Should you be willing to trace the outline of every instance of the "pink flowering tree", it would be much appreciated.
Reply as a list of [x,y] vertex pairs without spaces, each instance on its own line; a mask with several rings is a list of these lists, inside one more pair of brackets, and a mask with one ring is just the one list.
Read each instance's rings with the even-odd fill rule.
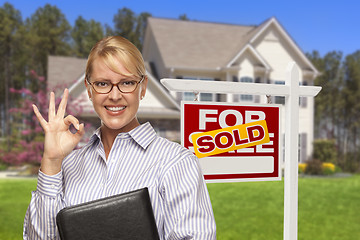
[[[11,109],[10,110],[13,119],[12,126],[13,133],[11,137],[10,135],[12,147],[10,152],[0,149],[0,155],[2,155],[2,161],[10,165],[20,165],[26,163],[38,165],[41,161],[44,144],[44,133],[33,111],[32,104],[35,104],[39,109],[45,119],[47,119],[48,113],[49,92],[41,89],[36,92],[34,92],[27,88],[17,89],[10,88],[10,92],[15,95],[20,99],[18,106]],[[76,116],[82,112],[81,104],[77,105],[67,106],[67,113]],[[34,71],[30,71],[31,77],[36,79],[40,85],[45,85],[45,78],[37,75]],[[61,97],[56,98],[56,107],[60,103]],[[88,128],[92,126],[86,123],[84,127]],[[69,102],[71,101],[71,97],[69,97]]]

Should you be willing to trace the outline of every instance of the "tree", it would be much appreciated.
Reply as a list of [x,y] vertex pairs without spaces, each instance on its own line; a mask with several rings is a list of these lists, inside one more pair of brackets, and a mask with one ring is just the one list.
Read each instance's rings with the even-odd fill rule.
[[190,20],[187,16],[186,14],[183,14],[179,16],[179,19],[185,21],[189,21]]
[[[345,141],[352,144],[345,144],[345,149],[353,153],[352,157],[356,159],[353,160],[359,161],[360,159],[359,155],[360,151],[359,149],[360,127],[360,50],[350,55],[346,56],[344,63],[344,78],[345,78],[343,91],[344,107],[343,106],[344,112],[343,114],[344,118],[344,123],[347,129],[346,134],[347,132]],[[360,171],[360,164],[358,163],[358,167]]]
[[135,22],[135,15],[133,11],[127,8],[121,8],[123,9],[119,9],[117,14],[115,15],[114,16],[113,21],[115,25],[115,33],[124,37],[128,38],[129,40],[134,36]]
[[115,26],[113,32],[114,35],[119,35],[126,38],[134,44],[137,48],[141,50],[142,48],[144,33],[146,26],[147,18],[152,15],[149,13],[142,13],[138,16],[131,10],[127,8],[123,8],[118,10],[118,14],[114,15],[113,21]]
[[[38,165],[41,161],[43,153],[44,137],[44,133],[33,111],[32,104],[35,104],[45,118],[48,116],[48,98],[49,92],[45,89],[40,89],[35,93],[31,89],[25,88],[18,89],[10,88],[11,93],[18,96],[20,100],[16,106],[10,109],[10,112],[14,115],[14,120],[12,126],[14,130],[9,138],[14,148],[10,151],[4,150],[0,148],[0,162],[4,162],[11,165],[17,165],[27,163]],[[81,104],[69,104],[67,107],[67,113],[74,116],[79,116],[83,111]],[[45,77],[37,75],[35,71],[29,71],[29,77],[38,82],[45,83]],[[55,102],[57,108],[62,98],[57,98]],[[91,123],[85,123],[85,128],[87,129],[91,128]],[[64,87],[60,83],[58,87],[63,89]],[[71,103],[71,97],[67,100]]]
[[307,54],[307,56],[321,73],[321,75],[316,78],[314,84],[318,86],[322,86],[322,90],[315,99],[315,126],[316,124],[315,133],[315,137],[324,137],[329,139],[333,139],[339,134],[334,131],[339,130],[339,124],[341,124],[339,120],[339,114],[342,110],[342,100],[341,91],[343,82],[342,73],[342,53],[333,51],[328,53],[322,58],[316,50],[310,54]]
[[[11,121],[9,110],[12,104],[11,97],[8,90],[11,87],[18,87],[22,85],[25,73],[24,53],[22,45],[24,44],[23,35],[24,37],[24,28],[20,12],[14,8],[11,4],[5,3],[3,7],[0,8],[0,56],[1,54],[0,63],[0,78],[1,80],[0,91],[1,100],[0,101],[1,127],[4,131],[3,136],[9,136],[11,133],[10,121]],[[9,141],[7,141],[7,149],[10,150],[11,146]]]
[[30,18],[25,21],[28,29],[28,41],[32,50],[32,62],[37,64],[30,67],[40,74],[38,75],[47,76],[47,59],[48,55],[69,55],[71,51],[69,43],[70,39],[70,33],[71,27],[64,15],[56,6],[51,6],[50,4],[46,4],[43,8],[39,8]]
[[92,19],[90,21],[86,21],[85,19],[80,16],[76,19],[73,29],[71,31],[71,35],[74,42],[73,48],[73,52],[74,50],[76,56],[86,58],[88,55],[93,45],[97,42],[104,37],[104,29],[100,23]]
[[[13,165],[16,165],[24,163],[40,163],[43,150],[43,144],[44,138],[41,127],[35,122],[37,121],[36,117],[32,112],[32,105],[33,103],[40,107],[42,111],[46,111],[47,99],[47,93],[43,90],[39,90],[36,94],[29,89],[23,88],[19,89],[11,88],[9,90],[13,95],[18,95],[21,100],[13,108],[9,109],[13,116],[12,126],[13,130],[11,134],[7,137],[11,142],[12,147],[11,151],[8,151],[0,149],[1,157],[3,162]],[[45,77],[39,77],[34,71],[30,71],[31,78],[35,78],[41,82],[45,81]]]
[[307,55],[313,63],[322,73],[315,81],[315,85],[322,85],[322,90],[315,99],[315,137],[320,138],[335,139],[337,152],[337,164],[343,169],[347,171],[360,171],[360,113],[360,50],[347,56],[343,60],[342,53],[333,51],[326,54],[322,59],[316,51]]
[[151,17],[151,14],[146,12],[142,12],[137,18],[137,22],[135,32],[136,39],[134,39],[135,43],[134,43],[141,51],[144,40],[146,27],[147,25],[147,21],[148,17]]

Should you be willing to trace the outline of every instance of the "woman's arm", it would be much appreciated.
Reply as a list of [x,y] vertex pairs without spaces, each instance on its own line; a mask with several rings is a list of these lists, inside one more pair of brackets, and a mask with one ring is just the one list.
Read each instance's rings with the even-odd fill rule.
[[[48,121],[45,120],[35,105],[33,105],[34,112],[41,125],[45,132],[44,149],[43,157],[41,161],[41,167],[38,176],[37,190],[32,193],[32,197],[24,219],[23,238],[31,240],[38,239],[58,239],[56,224],[56,215],[65,205],[63,193],[63,177],[61,169],[61,165],[63,160],[76,146],[84,133],[84,125],[79,123],[77,119],[70,115],[64,118],[69,92],[65,89],[63,97],[61,101],[57,113],[55,107],[55,96],[53,92],[50,95]],[[71,133],[69,128],[72,123],[78,131],[75,134]]]
[[164,227],[166,239],[194,239],[211,240],[216,239],[216,225],[210,199],[206,185],[196,157],[188,155],[170,169],[163,180],[163,184],[165,191],[164,202],[165,220]]

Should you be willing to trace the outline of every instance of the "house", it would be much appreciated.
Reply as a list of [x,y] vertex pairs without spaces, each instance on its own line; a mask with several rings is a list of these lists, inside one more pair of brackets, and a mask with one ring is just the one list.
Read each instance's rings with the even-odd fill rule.
[[[149,18],[145,35],[142,53],[149,66],[149,71],[156,79],[169,78],[177,78],[187,80],[194,79],[212,81],[252,82],[256,83],[285,84],[286,65],[291,61],[295,61],[301,70],[301,85],[313,85],[314,80],[319,73],[316,69],[274,16],[257,26],[246,26],[215,23],[156,18]],[[304,162],[311,157],[312,149],[314,122],[314,99],[309,97],[302,97],[300,103],[300,124],[299,129],[300,161]],[[284,105],[284,97],[274,96],[269,97],[256,95],[200,93],[200,101],[240,102],[238,104],[266,104],[269,100],[273,103]],[[179,104],[181,100],[194,100],[194,93],[170,93]],[[283,107],[281,116],[285,116]]]
[[[179,78],[188,81],[195,79],[211,81],[253,82],[257,83],[285,84],[285,73],[288,62],[295,61],[301,70],[301,85],[312,85],[315,78],[319,73],[295,42],[281,25],[276,18],[271,18],[256,26],[244,26],[238,25],[156,18],[150,17],[148,21],[142,51],[146,65],[149,79],[147,92],[145,98],[141,101],[138,116],[140,122],[150,121],[160,135],[175,141],[180,141],[180,100],[195,100],[194,93],[185,93],[169,92],[158,81],[163,78]],[[85,121],[92,122],[94,126],[99,126],[99,121],[88,98],[84,84],[84,75],[86,60],[68,57],[49,56],[48,79],[49,88],[63,89],[68,86],[72,100],[68,106],[81,106],[78,116]],[[312,151],[314,120],[314,99],[303,97],[300,102],[300,125],[299,129],[300,161],[303,162],[311,157]],[[266,104],[270,99],[272,103],[284,104],[284,98],[277,96],[256,96],[240,94],[223,94],[199,93],[199,101],[239,102],[241,104]],[[59,88],[59,82],[65,86]],[[284,109],[282,115],[284,119]]]

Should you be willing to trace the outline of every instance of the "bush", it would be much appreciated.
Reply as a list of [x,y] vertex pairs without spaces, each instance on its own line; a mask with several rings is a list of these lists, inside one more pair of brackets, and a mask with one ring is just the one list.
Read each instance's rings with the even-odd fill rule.
[[327,162],[336,164],[337,160],[337,153],[335,144],[335,140],[322,139],[318,139],[313,142],[314,148],[313,157],[321,162]]
[[325,175],[330,175],[335,173],[336,171],[336,166],[332,163],[324,163],[326,162],[322,163],[322,173]]
[[309,161],[306,163],[299,163],[299,173],[304,173],[312,175],[330,175],[335,173],[339,171],[341,171],[341,169],[334,164],[333,163],[325,162],[322,163],[320,160],[315,159],[311,161]]
[[298,171],[301,175],[301,173],[305,173],[307,165],[306,163],[299,163],[298,166]]
[[323,172],[322,167],[322,163],[321,161],[317,159],[313,159],[313,160],[307,162],[306,169],[305,167],[305,172],[306,174],[315,175],[322,175]]

